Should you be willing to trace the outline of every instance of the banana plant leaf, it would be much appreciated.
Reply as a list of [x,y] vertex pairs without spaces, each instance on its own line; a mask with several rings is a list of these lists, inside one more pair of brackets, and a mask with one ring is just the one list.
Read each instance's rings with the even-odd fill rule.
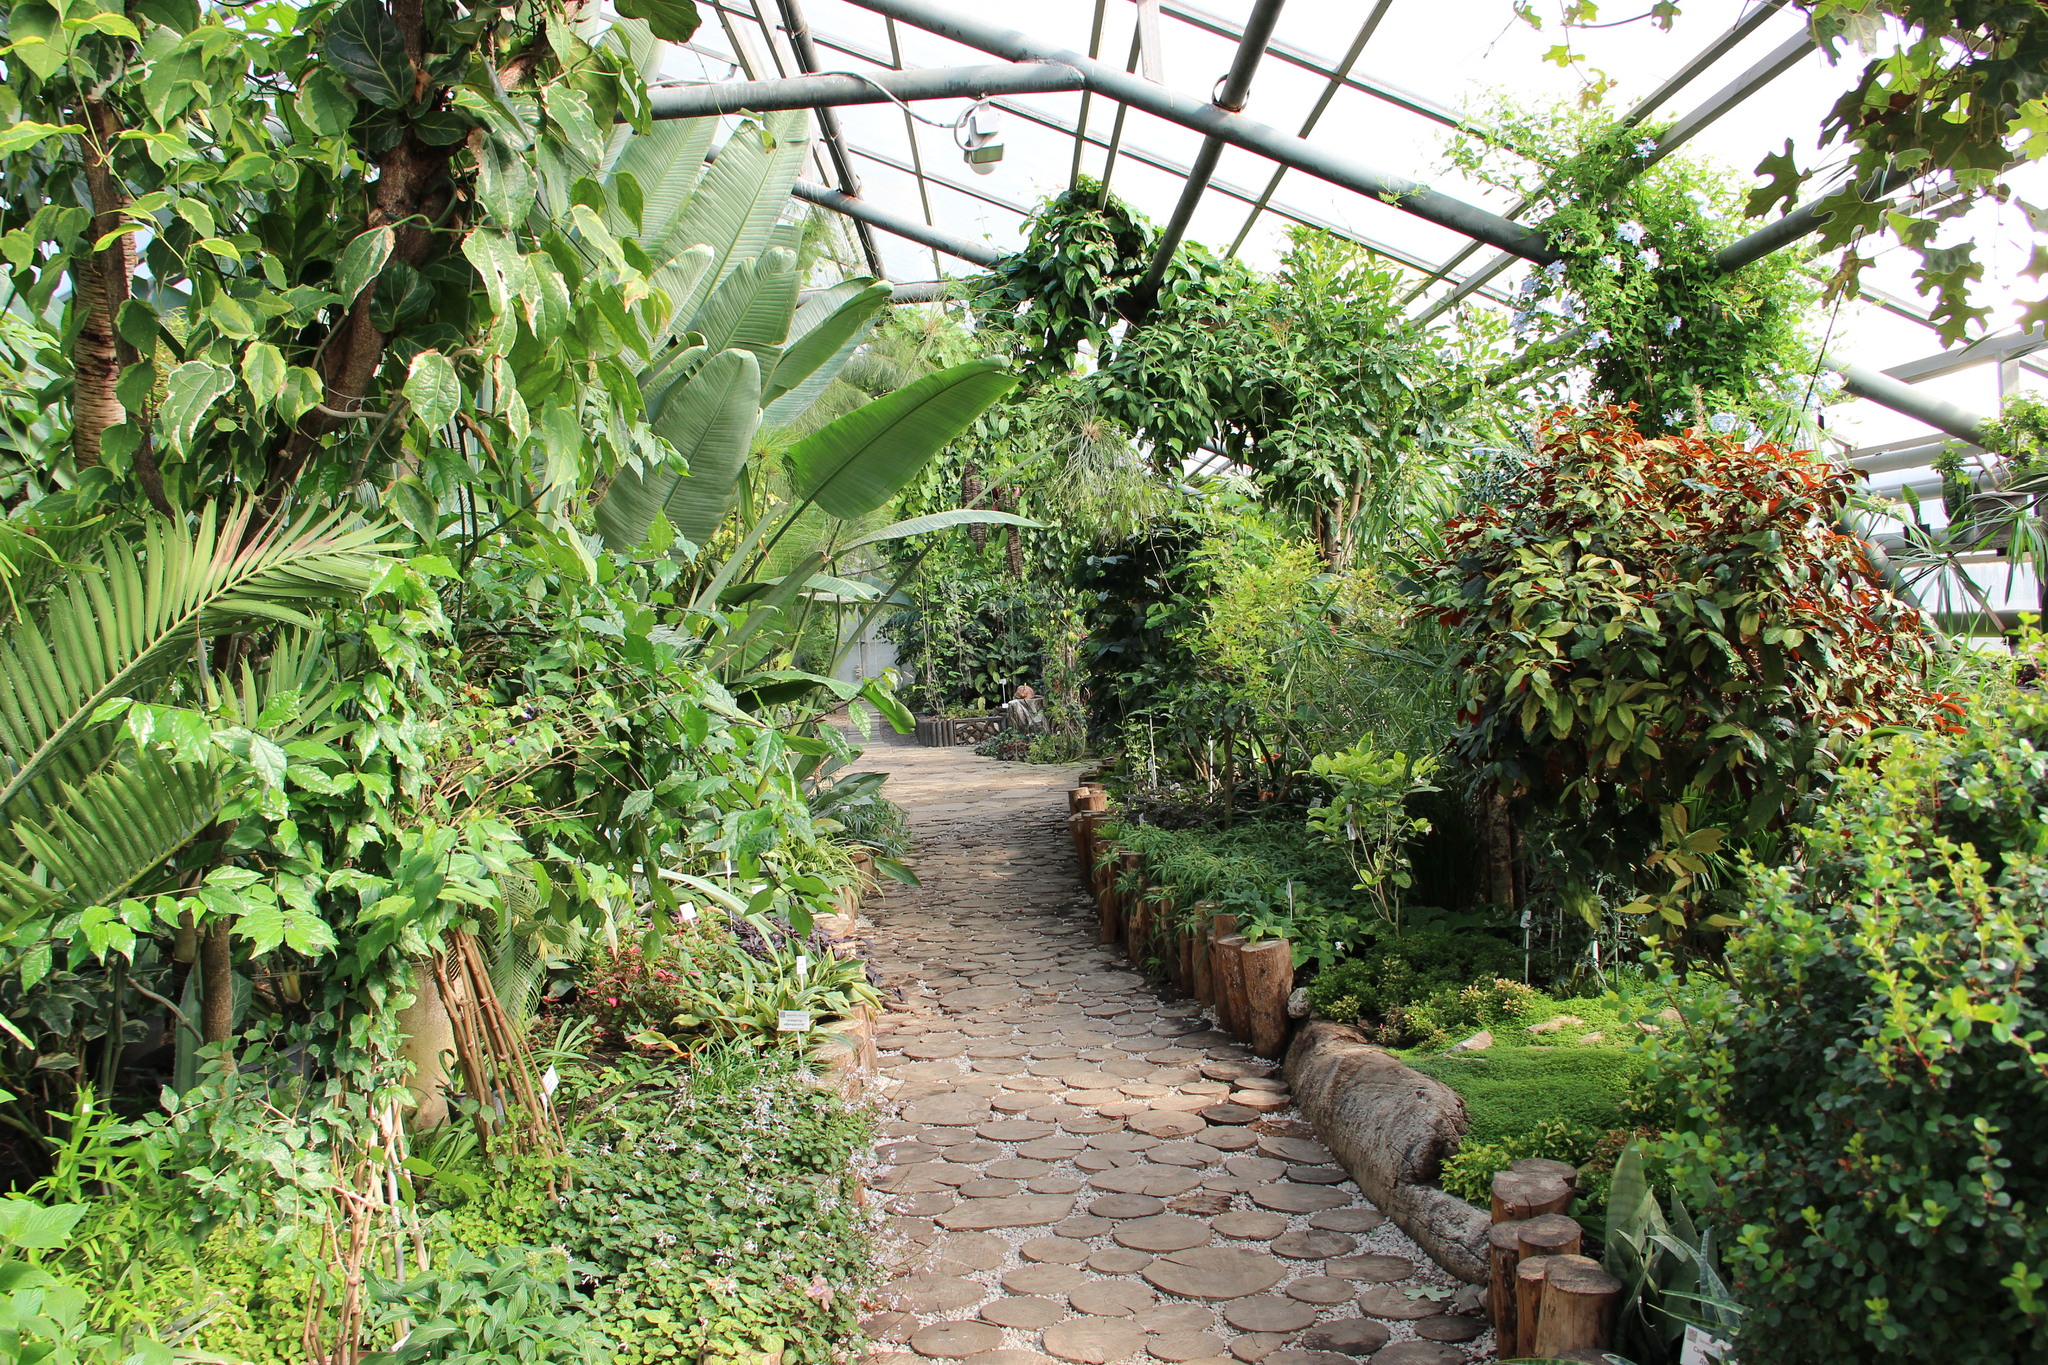
[[787,457],[796,491],[803,504],[814,503],[835,517],[853,519],[875,511],[918,475],[927,462],[1018,382],[1000,359],[969,362],[925,377],[853,411],[794,444]]

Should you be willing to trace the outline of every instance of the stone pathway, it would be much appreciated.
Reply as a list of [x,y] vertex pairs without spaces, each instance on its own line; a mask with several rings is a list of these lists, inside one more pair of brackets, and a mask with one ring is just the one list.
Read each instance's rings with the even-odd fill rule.
[[1364,1198],[1298,1117],[1274,1068],[1210,1026],[1195,1003],[1166,996],[1095,942],[1094,911],[1080,884],[1064,819],[1076,769],[998,763],[963,749],[928,750],[878,737],[860,766],[892,772],[887,792],[911,813],[921,890],[898,889],[867,910],[875,969],[895,1000],[880,1029],[882,1136],[869,1196],[886,1210],[890,1281],[869,1305],[870,1365],[913,1365],[961,1359],[980,1365],[1165,1361],[1215,1365],[1457,1365],[1494,1356],[1473,1292],[1439,1270]]

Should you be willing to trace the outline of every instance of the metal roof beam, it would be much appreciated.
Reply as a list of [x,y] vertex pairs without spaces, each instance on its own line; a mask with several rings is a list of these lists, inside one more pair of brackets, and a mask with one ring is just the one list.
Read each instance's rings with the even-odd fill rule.
[[654,119],[695,118],[739,113],[955,98],[979,100],[993,96],[1080,90],[1084,83],[1080,73],[1056,64],[1007,64],[876,72],[872,77],[827,73],[775,81],[734,81],[654,89],[648,95]]
[[1986,444],[1990,435],[1987,419],[1915,389],[1911,385],[1883,373],[1852,364],[1829,361],[1844,380],[1844,391],[1913,418],[1961,440],[1980,446]]
[[1530,259],[1548,263],[1558,256],[1541,235],[1480,207],[1450,197],[1406,177],[1394,175],[1257,122],[1164,89],[1076,52],[1039,43],[1023,34],[923,0],[851,0],[854,4],[1012,61],[1059,61],[1080,70],[1097,93],[1357,192],[1383,200],[1408,213]]
[[861,198],[815,183],[799,180],[792,185],[792,195],[810,203],[830,209],[869,225],[986,268],[993,266],[1005,254],[984,243],[977,243],[945,233],[919,221],[901,216]]
[[[1340,88],[1348,88],[1449,127],[1468,127],[1467,121],[1453,109],[1423,95],[1369,75],[1331,67],[1308,51],[1276,40],[1267,46],[1272,57],[1331,81]],[[1235,41],[1241,41],[1246,30],[1228,20],[1194,6],[1167,0],[1161,11],[1190,26]],[[1470,128],[1477,135],[1484,135],[1483,128]]]
[[2048,334],[2039,326],[2026,330],[2017,330],[1986,337],[1963,347],[1884,369],[1883,373],[1894,379],[1907,383],[1915,383],[1959,372],[1983,364],[2012,360],[2048,345]]
[[[835,112],[828,106],[813,106],[842,191],[849,196],[859,197],[861,186],[845,150],[843,132]],[[820,63],[798,0],[778,0],[787,35],[800,71],[805,75],[816,74]],[[869,224],[856,220],[857,235],[873,275],[879,279],[886,279],[886,272]]]
[[[1214,134],[1205,138],[1184,181],[1180,195],[1157,243],[1146,273],[1133,296],[1133,321],[1141,319],[1154,305],[1169,268],[1200,201],[1216,171],[1225,143]],[[1285,0],[1255,0],[1255,8],[1239,40],[1231,66],[1211,102],[1214,108],[1231,113],[1241,112],[1249,97],[1253,76],[1266,50]]]

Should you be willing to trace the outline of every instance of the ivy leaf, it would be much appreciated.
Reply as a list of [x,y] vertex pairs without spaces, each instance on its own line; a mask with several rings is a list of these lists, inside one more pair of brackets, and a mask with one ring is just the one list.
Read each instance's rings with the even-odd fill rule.
[[284,391],[286,367],[280,350],[269,342],[254,342],[245,352],[240,366],[243,381],[258,404],[271,405]]
[[687,42],[702,22],[693,0],[619,0],[615,7],[620,16],[645,20],[656,38],[675,43]]
[[382,270],[393,250],[394,234],[389,227],[366,230],[354,238],[344,250],[335,272],[335,289],[344,307],[352,306],[359,294]]
[[377,0],[347,0],[332,15],[322,47],[323,57],[365,98],[383,107],[397,109],[409,103],[413,81],[402,34]]
[[1777,203],[1783,202],[1788,210],[1795,204],[1800,187],[1808,177],[1808,173],[1799,171],[1792,155],[1792,142],[1788,137],[1781,151],[1765,157],[1756,168],[1756,175],[1770,177],[1770,183],[1753,189],[1746,198],[1745,211],[1751,217],[1762,217]]
[[81,134],[86,131],[82,125],[72,124],[55,125],[31,121],[22,121],[0,131],[0,155],[12,155],[51,137],[67,134]]
[[463,399],[463,387],[451,361],[438,350],[426,350],[415,358],[402,391],[412,405],[415,413],[426,426],[437,429],[452,420]]
[[284,377],[279,397],[279,412],[286,420],[295,422],[324,399],[324,386],[317,372],[307,367],[291,367]]
[[190,361],[175,367],[168,376],[166,396],[160,414],[166,441],[174,451],[183,452],[188,448],[202,420],[213,403],[233,387],[234,377],[226,367],[203,361]]
[[357,104],[343,81],[331,69],[322,67],[308,73],[301,87],[295,106],[298,114],[314,132],[323,136],[337,138],[346,135],[356,113]]

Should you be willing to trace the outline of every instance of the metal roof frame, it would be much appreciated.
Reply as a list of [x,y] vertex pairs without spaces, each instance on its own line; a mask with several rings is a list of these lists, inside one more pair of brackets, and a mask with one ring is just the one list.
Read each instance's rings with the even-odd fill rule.
[[[656,91],[657,118],[810,106],[820,111],[819,168],[839,185],[799,182],[796,197],[855,219],[869,265],[883,273],[869,228],[878,227],[933,249],[986,268],[1002,257],[998,249],[936,228],[930,198],[933,185],[1024,217],[1029,208],[927,170],[906,110],[910,161],[848,141],[831,111],[836,105],[936,98],[985,98],[1005,112],[1071,138],[1075,179],[1087,147],[1106,148],[1105,182],[1120,155],[1182,179],[1183,188],[1146,279],[1155,288],[1203,196],[1213,193],[1251,206],[1229,253],[1233,255],[1264,215],[1329,230],[1425,276],[1406,298],[1412,302],[1442,279],[1453,287],[1417,315],[1424,322],[1471,295],[1511,307],[1512,299],[1488,284],[1518,260],[1549,261],[1556,256],[1535,230],[1513,220],[1535,203],[1518,203],[1504,217],[1307,141],[1335,94],[1349,89],[1441,124],[1485,136],[1485,130],[1436,100],[1355,69],[1360,56],[1392,0],[1377,0],[1343,59],[1334,63],[1272,37],[1272,23],[1284,0],[1255,0],[1251,23],[1241,26],[1184,0],[1150,0],[1158,15],[1240,45],[1230,75],[1210,102],[1196,101],[1138,76],[1145,24],[1134,25],[1128,70],[1101,61],[1106,0],[1096,0],[1088,53],[1075,52],[930,0],[848,0],[885,20],[892,49],[887,56],[807,27],[797,0],[774,0],[782,22],[773,23],[762,0],[704,0],[718,14],[740,70],[757,79],[768,76],[741,36],[749,24],[758,32],[781,79],[744,88],[716,83]],[[1885,370],[1842,365],[1847,391],[1911,416],[1958,440],[1981,434],[1985,419],[1913,390],[1911,384],[1987,362],[2048,376],[2032,354],[2045,344],[2039,331],[2003,334]],[[1298,170],[1460,232],[1469,243],[1437,265],[1273,197],[1288,170]],[[1296,135],[1269,127],[1235,112],[1261,55],[1323,78],[1323,95]],[[1673,124],[1644,164],[1652,164],[1798,63],[1814,46],[1804,32],[1780,44]],[[1639,123],[1728,54],[1789,0],[1762,0],[1622,116]],[[1736,271],[1822,227],[1824,200],[1798,207],[1716,253],[1719,267]],[[937,69],[904,67],[896,30],[899,21],[1002,58],[1003,64]],[[1131,107],[1200,132],[1204,143],[1192,164],[1123,142],[1124,116]],[[920,196],[922,222],[860,196],[856,157],[911,176]],[[1254,191],[1214,178],[1215,163],[1230,144],[1276,163],[1264,189]],[[1873,472],[1910,467],[1897,461],[1942,444],[1919,437],[1848,454]],[[1079,90],[1081,116],[1071,123],[1016,96]],[[853,57],[878,69],[861,77],[829,74],[818,54],[822,48]],[[1863,183],[1859,192],[1872,202],[1894,194],[1914,177],[1895,172]],[[1098,94],[1118,107],[1114,128],[1107,139],[1091,131],[1088,117]],[[1926,315],[1873,289],[1863,296],[1890,312],[1930,326]],[[1459,279],[1451,274],[1486,243],[1502,253]],[[907,299],[942,294],[944,281],[904,287]],[[779,28],[798,74],[790,76],[775,37]]]

